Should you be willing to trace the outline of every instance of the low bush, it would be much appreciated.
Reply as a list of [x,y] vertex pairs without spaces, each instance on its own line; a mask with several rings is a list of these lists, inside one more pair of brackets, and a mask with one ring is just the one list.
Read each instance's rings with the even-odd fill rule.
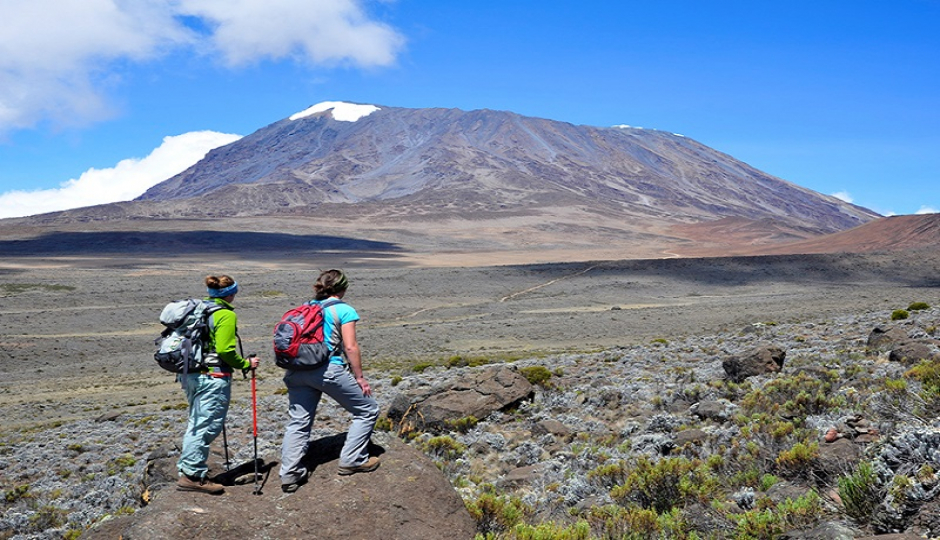
[[924,302],[913,302],[907,307],[908,311],[917,311],[930,309],[930,305]]
[[809,478],[813,470],[813,466],[819,455],[819,444],[814,442],[809,444],[799,443],[794,444],[790,449],[780,452],[775,461],[779,471],[784,477],[796,477]]
[[838,493],[842,501],[846,514],[861,524],[869,524],[875,509],[882,498],[881,488],[871,462],[861,461],[852,473],[838,479]]
[[543,366],[528,366],[519,368],[519,373],[525,377],[531,384],[536,385],[546,386],[546,383],[552,378],[552,372]]
[[489,492],[485,492],[475,499],[466,503],[467,509],[476,522],[478,532],[483,534],[485,538],[496,538],[488,535],[498,534],[506,532],[517,525],[523,523],[525,519],[533,513],[532,509],[527,506],[518,497],[498,496]]
[[904,320],[909,318],[909,311],[902,309],[897,309],[892,312],[890,317],[892,321],[899,320]]
[[693,502],[708,502],[716,492],[719,486],[718,478],[702,462],[681,457],[667,458],[654,462],[644,456],[639,458],[622,485],[616,486],[611,490],[610,495],[615,501],[624,506],[633,503],[661,514]]

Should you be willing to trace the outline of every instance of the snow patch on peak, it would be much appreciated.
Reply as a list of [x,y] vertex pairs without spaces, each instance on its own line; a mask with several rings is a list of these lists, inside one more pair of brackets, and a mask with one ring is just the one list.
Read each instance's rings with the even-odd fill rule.
[[288,118],[291,120],[296,120],[310,116],[314,114],[330,110],[334,120],[339,121],[354,122],[380,109],[373,105],[365,105],[342,102],[335,102],[329,101],[317,104],[303,111],[296,113]]

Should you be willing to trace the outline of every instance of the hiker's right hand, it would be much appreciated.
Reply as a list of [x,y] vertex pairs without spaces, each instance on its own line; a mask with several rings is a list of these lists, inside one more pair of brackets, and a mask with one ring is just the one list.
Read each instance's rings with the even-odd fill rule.
[[252,355],[247,358],[250,364],[250,369],[256,369],[259,365],[260,360],[259,357],[255,356]]
[[356,379],[357,382],[361,388],[365,396],[371,396],[372,394],[371,388],[368,383],[364,377],[361,377]]

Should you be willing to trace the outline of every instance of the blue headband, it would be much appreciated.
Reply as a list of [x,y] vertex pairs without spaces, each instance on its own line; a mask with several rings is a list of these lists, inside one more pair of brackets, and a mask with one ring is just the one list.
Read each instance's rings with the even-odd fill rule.
[[223,298],[232,295],[236,294],[238,291],[238,283],[234,282],[233,284],[227,287],[219,289],[211,288],[207,288],[208,295],[213,298]]

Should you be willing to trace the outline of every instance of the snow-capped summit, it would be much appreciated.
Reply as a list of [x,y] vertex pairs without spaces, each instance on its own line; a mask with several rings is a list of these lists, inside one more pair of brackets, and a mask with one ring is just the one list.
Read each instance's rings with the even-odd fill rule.
[[296,113],[288,118],[291,120],[297,120],[324,111],[331,110],[332,118],[337,121],[354,122],[380,109],[373,105],[365,105],[342,102],[327,101],[315,105],[303,111]]

